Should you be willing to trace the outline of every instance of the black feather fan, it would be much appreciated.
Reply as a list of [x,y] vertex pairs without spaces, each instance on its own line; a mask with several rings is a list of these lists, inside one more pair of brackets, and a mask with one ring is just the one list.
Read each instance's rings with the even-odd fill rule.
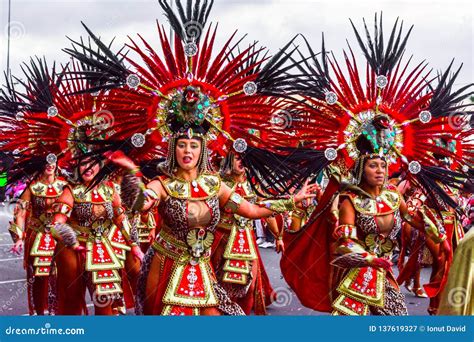
[[177,8],[177,15],[167,0],[158,0],[158,1],[170,23],[171,27],[184,43],[195,42],[197,45],[203,32],[213,4],[213,0],[210,1],[206,0],[202,1],[198,0],[194,0],[194,6],[192,5],[193,1],[191,0],[187,0],[186,7],[186,11],[183,7],[181,0],[175,1]]
[[365,31],[367,38],[367,46],[363,41],[359,33],[350,19],[350,21],[359,44],[367,60],[373,71],[378,75],[383,75],[387,76],[401,58],[404,51],[409,36],[413,28],[413,24],[404,37],[402,37],[403,25],[403,20],[398,28],[398,17],[395,22],[386,47],[384,45],[382,13],[380,15],[380,22],[378,22],[377,15],[375,13],[374,34],[374,39],[372,39],[366,24],[365,19],[363,19]]

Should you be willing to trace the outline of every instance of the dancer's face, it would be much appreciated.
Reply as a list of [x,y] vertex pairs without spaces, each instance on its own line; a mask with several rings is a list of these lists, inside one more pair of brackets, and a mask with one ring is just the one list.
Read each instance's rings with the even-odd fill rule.
[[45,167],[44,172],[44,176],[49,177],[47,176],[51,176],[55,174],[55,172],[57,165],[58,164],[55,163],[51,164],[47,164]]
[[241,175],[246,172],[245,171],[241,157],[239,155],[235,155],[233,161],[233,169],[232,167],[233,172],[237,175]]
[[380,158],[373,158],[375,159],[370,159],[365,162],[364,168],[363,179],[366,184],[370,186],[380,186],[384,185],[386,174],[386,168],[387,166],[386,161]]
[[[91,182],[94,177],[98,174],[100,168],[99,163],[93,161],[89,159],[85,159],[80,165],[79,168],[79,172],[83,181],[87,183]],[[92,167],[90,166],[93,165]]]
[[179,138],[176,144],[176,159],[179,167],[184,170],[188,171],[196,168],[200,158],[201,150],[201,141],[198,139],[191,139]]

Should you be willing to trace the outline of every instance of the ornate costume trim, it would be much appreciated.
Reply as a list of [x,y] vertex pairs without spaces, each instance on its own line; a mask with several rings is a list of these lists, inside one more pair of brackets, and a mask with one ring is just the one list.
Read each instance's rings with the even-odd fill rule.
[[18,225],[13,222],[10,223],[9,231],[13,241],[14,242],[18,241],[18,240],[23,238],[23,231]]
[[257,198],[257,196],[253,190],[251,185],[249,181],[247,179],[243,182],[237,182],[232,179],[226,179],[228,178],[224,179],[225,184],[229,186],[233,192],[237,193],[238,194],[247,200],[251,200],[252,199]]
[[211,270],[209,263],[209,259],[205,259],[201,258],[197,260],[185,256],[184,260],[176,262],[173,270],[163,299],[163,303],[167,304],[191,307],[208,307],[217,306],[219,303],[212,284]]
[[53,238],[50,232],[37,232],[30,253],[31,256],[48,256],[52,257],[54,253],[54,250],[56,246],[56,242]]
[[176,178],[170,178],[166,176],[160,176],[158,178],[164,187],[169,196],[180,199],[203,200],[216,196],[220,190],[221,180],[219,176],[211,174],[201,174],[196,180],[188,181]]
[[368,315],[369,311],[369,306],[359,301],[349,297],[343,295],[339,295],[333,303],[333,307],[335,310],[331,315],[341,315],[341,313],[347,315]]
[[65,180],[56,179],[53,183],[49,184],[44,183],[38,180],[33,181],[29,186],[29,188],[33,196],[50,198],[54,198],[59,197],[62,193],[67,183]]
[[247,285],[248,281],[248,275],[246,274],[235,272],[225,272],[223,278],[223,282],[236,284],[241,285]]
[[224,264],[223,269],[224,271],[240,273],[241,274],[249,274],[250,272],[250,266],[249,261],[245,260],[226,260]]
[[336,240],[341,238],[348,239],[356,240],[358,239],[357,234],[357,227],[354,225],[344,224],[346,225],[340,225],[334,230],[333,235],[333,236]]
[[257,256],[255,248],[252,234],[249,227],[242,227],[234,226],[231,230],[228,242],[225,249],[224,254],[224,258],[228,259],[243,260],[253,260],[257,259]]
[[224,207],[224,210],[229,212],[232,213],[236,213],[244,199],[238,193],[234,192],[232,192],[227,202]]
[[87,241],[86,244],[87,251],[86,254],[86,270],[91,271],[110,270],[122,268],[122,265],[115,253],[115,252],[107,238],[99,237],[91,241]]
[[97,188],[86,192],[87,186],[82,184],[74,186],[71,190],[73,194],[75,202],[82,203],[86,202],[96,204],[101,204],[114,201],[113,200],[115,189],[113,183],[109,182],[105,182],[100,184]]
[[371,267],[363,267],[361,268],[355,268],[351,269],[343,280],[338,286],[337,291],[342,295],[356,300],[368,305],[372,305],[382,307],[384,306],[384,291],[385,271]]
[[375,216],[386,215],[390,214],[394,212],[399,208],[401,201],[401,196],[397,189],[390,185],[384,189],[379,196],[375,199],[364,193],[357,193],[353,191],[346,192],[341,194],[341,196],[347,196],[351,201],[356,211],[362,214],[367,215]]
[[52,209],[54,213],[62,214],[69,218],[71,215],[72,211],[72,207],[65,203],[57,202],[56,202],[52,204]]
[[120,282],[121,278],[118,271],[116,270],[102,270],[104,271],[100,271],[92,272],[92,280],[94,284],[98,284],[116,282]]
[[277,213],[284,213],[286,212],[295,210],[297,208],[296,207],[293,195],[292,197],[291,197],[287,199],[282,199],[266,200],[258,203],[258,206],[259,205],[273,211]]
[[200,315],[199,308],[187,307],[183,306],[165,305],[161,314],[165,316],[169,315],[172,316],[196,316]]

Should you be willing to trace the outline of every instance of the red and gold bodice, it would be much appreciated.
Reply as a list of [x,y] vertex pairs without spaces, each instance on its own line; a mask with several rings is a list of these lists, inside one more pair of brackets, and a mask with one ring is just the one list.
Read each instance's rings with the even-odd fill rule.
[[158,178],[167,193],[168,197],[159,204],[158,208],[162,221],[162,229],[178,240],[182,241],[186,241],[189,231],[196,229],[203,229],[208,232],[214,232],[220,218],[220,214],[218,194],[221,186],[221,181],[219,176],[212,174],[204,174],[192,181],[186,181],[181,179],[162,176]]
[[111,182],[104,182],[94,189],[86,192],[87,186],[81,184],[73,186],[71,186],[71,190],[74,200],[74,204],[72,210],[71,220],[73,223],[83,227],[88,227],[92,226],[94,222],[112,220],[114,215],[113,206],[113,202],[114,194],[116,190],[115,185]]
[[369,251],[374,252],[380,256],[390,253],[395,246],[396,237],[401,228],[402,221],[399,209],[401,201],[401,195],[395,186],[389,185],[375,198],[374,198],[364,192],[349,191],[340,195],[348,197],[353,205],[356,212],[355,226],[357,227],[357,239],[362,242]]
[[37,218],[50,211],[52,205],[62,193],[64,188],[68,183],[64,180],[60,179],[56,179],[50,184],[44,183],[38,180],[32,181],[29,186],[29,189],[31,193],[31,213],[32,217]]

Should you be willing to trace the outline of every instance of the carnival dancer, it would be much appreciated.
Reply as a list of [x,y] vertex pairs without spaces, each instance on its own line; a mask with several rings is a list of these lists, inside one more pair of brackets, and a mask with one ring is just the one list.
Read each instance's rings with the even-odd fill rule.
[[[459,196],[464,187],[468,192],[467,182],[463,188],[455,187],[439,182],[439,186],[443,188],[445,192],[456,205],[454,206],[448,204],[440,198],[426,200],[424,204],[429,209],[431,213],[437,220],[441,221],[446,230],[447,240],[450,246],[450,253],[444,253],[435,246],[430,245],[430,251],[433,256],[433,267],[429,283],[424,285],[424,289],[430,298],[430,303],[428,308],[428,312],[431,316],[436,314],[444,287],[446,284],[454,253],[464,236],[464,230],[460,219],[460,215],[462,211]],[[470,129],[460,128],[460,132],[456,133],[456,140],[451,133],[440,133],[433,139],[433,143],[437,148],[448,152],[451,155],[434,153],[440,166],[448,170],[459,168],[463,171],[469,171],[469,158],[465,158],[466,163],[463,167],[451,156],[457,154],[457,150],[472,149],[472,144],[471,139],[472,133]]]
[[[10,224],[10,232],[14,241],[12,252],[20,254],[24,246],[24,257],[23,266],[27,274],[27,290],[29,315],[55,314],[54,308],[48,306],[48,284],[53,272],[51,262],[56,243],[51,233],[53,218],[52,206],[61,194],[67,183],[59,174],[58,157],[62,148],[57,141],[52,141],[48,135],[58,133],[55,123],[48,124],[48,118],[55,98],[65,91],[58,86],[61,76],[57,74],[54,67],[50,69],[44,59],[31,59],[29,64],[25,63],[22,68],[26,81],[20,81],[15,88],[12,75],[7,76],[5,90],[1,90],[0,103],[0,122],[2,126],[2,144],[0,150],[11,156],[11,164],[8,171],[10,183],[25,182],[27,185],[16,204],[13,220]],[[60,100],[57,105],[65,105]]]
[[[76,48],[65,50],[87,67],[76,76],[87,79],[93,86],[90,91],[115,88],[107,95],[115,98],[116,107],[110,111],[137,113],[141,127],[114,127],[118,135],[128,138],[120,140],[112,136],[101,143],[112,151],[121,149],[128,157],[116,153],[106,154],[114,163],[141,176],[135,165],[142,162],[145,155],[167,156],[166,161],[160,168],[160,176],[149,183],[145,192],[139,177],[125,176],[121,188],[125,206],[131,210],[148,210],[153,204],[157,205],[162,220],[161,229],[144,259],[137,297],[137,313],[156,314],[243,314],[241,308],[232,302],[216,280],[209,260],[215,230],[223,207],[242,216],[253,218],[270,216],[276,211],[287,211],[293,208],[294,198],[285,198],[260,204],[269,208],[250,204],[229,188],[209,167],[209,154],[224,155],[232,149],[241,154],[249,179],[256,179],[263,191],[273,195],[285,193],[293,182],[302,180],[291,166],[285,166],[285,157],[276,152],[276,147],[285,145],[290,139],[283,139],[284,131],[272,126],[271,118],[296,101],[286,98],[295,79],[287,72],[296,65],[292,60],[291,42],[268,61],[254,44],[240,52],[232,37],[216,55],[213,51],[215,29],[205,32],[188,31],[188,24],[198,22],[194,27],[204,28],[212,3],[188,2],[187,11],[177,2],[178,14],[174,12],[166,1],[159,1],[176,35],[174,52],[171,48],[164,30],[158,26],[164,59],[145,42],[147,52],[133,42],[130,46],[145,62],[146,68],[140,67],[140,63],[127,56],[134,69],[134,73],[126,66],[122,57],[114,53],[89,30],[92,40],[106,57],[99,60],[92,54],[84,53],[85,44],[75,43]],[[306,197],[313,197],[313,186],[305,186],[295,197],[297,202]]]
[[[25,89],[24,93],[16,91],[8,81],[7,86],[8,92],[3,92],[1,119],[10,128],[3,131],[2,136],[7,142],[1,147],[13,154],[17,160],[11,175],[18,174],[20,178],[42,169],[41,165],[61,163],[67,168],[80,153],[88,152],[87,140],[106,137],[110,128],[111,113],[102,111],[106,96],[102,94],[85,94],[81,92],[86,86],[85,80],[73,80],[67,77],[68,73],[76,70],[78,64],[72,63],[57,74],[53,66],[50,71],[45,62],[38,59],[32,61],[31,67],[25,64],[26,82],[21,82]],[[61,182],[61,189],[40,182],[31,187],[33,201],[48,196],[60,198],[60,202],[51,203],[52,199],[46,200],[43,214],[35,211],[40,208],[34,204],[32,218],[43,224],[34,226],[37,238],[41,238],[39,249],[44,248],[49,240],[48,256],[39,256],[46,260],[33,261],[49,273],[50,298],[50,313],[62,314],[67,313],[80,314],[85,307],[83,292],[77,292],[72,297],[69,286],[73,281],[66,276],[78,271],[75,258],[60,258],[70,250],[63,250],[64,242],[54,245],[54,240],[50,241],[49,228],[53,237],[62,239],[62,234],[69,233],[65,224],[54,230],[55,219],[62,224],[66,214],[70,214],[67,205],[71,205],[71,210],[75,208],[71,203],[73,194],[80,209],[82,229],[94,223],[94,214],[98,220],[111,216],[113,194],[112,183],[103,184],[87,192],[85,183],[65,186]],[[103,221],[103,226],[94,228],[106,230],[112,234],[108,237],[112,249],[113,269],[107,277],[100,271],[101,265],[95,265],[97,260],[89,260],[90,252],[85,253],[88,268],[97,266],[93,273],[94,279],[90,280],[95,284],[103,283],[112,289],[117,272],[126,258],[125,250],[130,250],[128,236],[122,237],[118,229],[106,226],[107,222]],[[87,176],[91,171],[86,169],[79,172],[79,165],[75,170],[75,180],[81,182],[83,173]],[[113,118],[117,125],[122,124],[119,111]],[[45,263],[50,261],[52,249],[56,251],[50,267]],[[70,233],[68,242],[73,241],[75,232]],[[102,300],[101,292],[97,292],[97,299]],[[35,242],[32,247],[33,252],[38,247]],[[101,308],[97,311],[106,312],[107,308]],[[97,272],[101,274],[102,279],[97,278]],[[119,215],[112,212],[113,218]],[[122,232],[127,233],[126,225]],[[116,288],[114,294],[120,292]],[[107,278],[110,282],[105,284]]]
[[90,188],[91,182],[99,171],[99,163],[85,159],[76,169],[77,182],[67,186],[62,194],[53,207],[55,212],[53,234],[58,241],[54,257],[54,262],[57,270],[54,297],[57,308],[57,314],[79,315],[87,312],[84,295],[87,288],[93,300],[96,315],[111,315],[114,302],[121,299],[122,290],[120,272],[127,258],[126,252],[131,250],[134,257],[140,259],[143,255],[135,239],[131,235],[130,225],[122,207],[119,193],[113,183],[109,181],[104,181]]
[[62,193],[63,189],[67,182],[57,176],[57,164],[47,162],[43,156],[44,171],[38,173],[37,178],[30,182],[18,201],[13,221],[10,226],[10,231],[16,242],[11,251],[20,254],[24,244],[24,261],[23,265],[27,273],[28,298],[29,314],[44,315],[48,305],[48,283],[51,270],[51,261],[56,243],[50,232],[52,225],[52,205]]
[[[266,308],[273,300],[273,291],[262,261],[256,241],[252,221],[224,209],[221,213],[221,217],[216,229],[211,258],[211,262],[219,282],[226,291],[231,299],[240,305],[247,316],[253,311],[256,315],[266,315]],[[239,156],[234,152],[229,152],[222,162],[220,176],[223,182],[232,190],[250,203],[257,203],[258,197],[246,176],[245,169]],[[275,218],[267,218],[267,223],[276,239],[276,251],[280,252],[285,249],[281,238],[283,231],[279,231]]]
[[[406,289],[417,297],[426,298],[427,296],[422,287],[420,282],[421,270],[425,258],[428,252],[431,255],[438,245],[428,240],[428,245],[434,248],[427,247],[426,237],[423,232],[413,227],[405,221],[402,225],[400,253],[398,263],[399,274],[396,281],[401,285],[404,283]],[[401,181],[397,188],[404,197],[407,207],[408,212],[412,215],[421,208],[426,198],[420,190],[413,189],[407,181]],[[405,256],[409,253],[408,259],[405,263]],[[437,259],[433,258],[433,263],[437,263]],[[437,269],[434,264],[433,273]]]
[[[396,21],[388,40],[384,40],[381,22],[375,16],[376,35],[373,41],[367,28],[368,45],[364,43],[354,25],[354,31],[368,63],[366,85],[364,89],[352,49],[346,56],[347,78],[336,60],[330,60],[334,77],[330,75],[324,43],[320,59],[313,56],[313,64],[300,69],[306,80],[311,77],[313,84],[301,83],[301,95],[307,98],[308,127],[300,132],[300,138],[311,142],[312,149],[297,149],[288,156],[294,160],[300,159],[302,172],[315,175],[330,166],[330,181],[317,207],[305,227],[285,241],[286,252],[281,260],[282,274],[303,304],[316,310],[348,315],[380,314],[384,315],[407,314],[406,307],[391,269],[391,253],[395,244],[395,238],[403,220],[420,229],[438,244],[445,253],[451,253],[442,223],[424,206],[412,216],[408,215],[405,204],[396,188],[385,182],[389,172],[404,171],[411,183],[420,188],[429,200],[437,198],[455,208],[456,204],[436,182],[460,187],[467,175],[440,168],[433,152],[449,156],[462,165],[472,163],[472,155],[464,147],[456,154],[437,148],[432,142],[437,132],[455,132],[457,128],[445,124],[447,116],[463,110],[467,105],[461,104],[469,85],[455,91],[451,88],[459,70],[450,78],[452,65],[431,84],[424,82],[429,78],[423,62],[405,75],[409,63],[402,63],[401,59],[409,33],[404,36]],[[339,226],[333,230],[326,222],[334,200],[339,194]],[[432,89],[426,96],[424,89]],[[343,188],[342,183],[352,184]]]

